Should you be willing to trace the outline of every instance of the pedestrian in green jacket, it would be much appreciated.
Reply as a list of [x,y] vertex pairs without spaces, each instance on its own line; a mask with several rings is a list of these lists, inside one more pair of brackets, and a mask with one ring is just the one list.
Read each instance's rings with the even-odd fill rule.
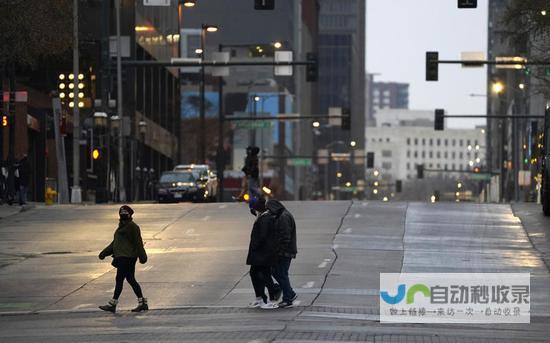
[[122,291],[124,279],[130,284],[138,299],[138,306],[131,311],[134,312],[139,312],[148,310],[147,299],[143,297],[141,288],[135,277],[135,268],[137,260],[142,264],[147,263],[147,257],[142,240],[139,226],[133,222],[132,216],[134,212],[129,206],[125,205],[119,209],[119,225],[114,234],[114,239],[99,255],[99,259],[103,260],[107,256],[113,256],[112,265],[117,269],[116,280],[116,284],[113,298],[106,304],[98,307],[104,311],[115,312],[119,297]]

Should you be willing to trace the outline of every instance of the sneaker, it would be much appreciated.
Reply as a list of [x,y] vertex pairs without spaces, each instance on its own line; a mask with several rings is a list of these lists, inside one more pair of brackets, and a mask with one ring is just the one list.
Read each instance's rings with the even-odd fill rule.
[[295,294],[293,296],[290,300],[291,303],[295,301],[297,298],[297,293],[293,293]]
[[278,304],[270,301],[260,306],[261,309],[268,310],[274,309],[278,308]]
[[112,299],[105,305],[99,306],[100,309],[104,311],[115,313],[118,301]]
[[148,309],[148,307],[147,298],[139,298],[138,301],[138,306],[130,311],[134,312],[138,312],[147,311]]
[[288,308],[293,307],[293,302],[281,301],[283,302],[278,303],[278,308]]
[[262,298],[258,298],[256,299],[250,303],[248,305],[249,308],[258,308],[265,304]]

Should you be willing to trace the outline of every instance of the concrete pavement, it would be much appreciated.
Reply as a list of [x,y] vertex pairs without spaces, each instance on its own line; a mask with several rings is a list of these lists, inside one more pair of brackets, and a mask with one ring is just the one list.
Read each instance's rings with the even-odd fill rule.
[[[291,267],[292,281],[299,295],[295,309],[267,311],[245,309],[253,294],[245,262],[251,225],[254,219],[242,203],[169,205],[139,204],[134,206],[150,258],[148,264],[138,266],[137,277],[150,301],[152,310],[138,315],[126,311],[136,304],[130,288],[126,285],[121,300],[121,312],[113,316],[95,309],[111,296],[114,284],[114,270],[108,263],[97,259],[98,252],[112,239],[117,217],[116,205],[40,207],[0,220],[0,341],[12,342],[135,341],[266,341],[477,342],[546,342],[550,336],[550,306],[549,273],[545,260],[550,249],[547,233],[540,227],[548,224],[534,205],[514,209],[517,218],[508,205],[353,202],[287,202],[297,220],[299,255]],[[378,322],[379,276],[380,272],[532,272],[532,316],[530,325],[440,325],[382,324]]]

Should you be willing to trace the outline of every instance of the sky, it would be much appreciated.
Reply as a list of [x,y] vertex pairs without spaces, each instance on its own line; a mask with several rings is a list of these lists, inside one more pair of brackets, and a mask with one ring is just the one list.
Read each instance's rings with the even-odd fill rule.
[[[367,0],[367,6],[367,72],[380,74],[375,76],[375,81],[389,81],[409,83],[409,105],[410,109],[429,110],[442,107],[449,114],[484,114],[486,110],[486,96],[470,96],[470,94],[486,94],[486,68],[464,68],[457,64],[439,65],[439,82],[425,82],[425,51],[439,51],[439,59],[460,59],[461,53],[467,51],[483,51],[486,55],[487,45],[488,0],[478,0],[478,9],[458,9],[456,0]],[[447,122],[447,126],[466,128],[484,124],[484,119],[452,119]]]

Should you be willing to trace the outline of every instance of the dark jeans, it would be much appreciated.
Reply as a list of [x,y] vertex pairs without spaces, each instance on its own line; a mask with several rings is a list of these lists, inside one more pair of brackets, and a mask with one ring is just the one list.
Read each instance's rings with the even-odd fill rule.
[[137,258],[123,257],[117,257],[117,265],[116,284],[113,298],[118,299],[122,291],[124,279],[126,279],[133,289],[134,292],[138,298],[143,298],[142,291],[139,284],[135,278],[135,269]]
[[267,286],[270,299],[273,300],[275,293],[281,288],[274,283],[271,274],[271,267],[267,266],[250,266],[250,275],[254,290],[257,298],[262,298],[264,302],[267,302],[267,297],[264,291]]
[[248,177],[248,192],[251,198],[254,196],[259,197],[261,196],[261,192],[259,188],[259,182],[258,178],[256,178]]
[[27,198],[28,186],[20,185],[18,194],[19,196],[19,204],[22,205],[26,204],[27,200]]
[[291,300],[296,294],[292,288],[290,282],[288,274],[292,258],[289,257],[279,256],[278,262],[272,269],[273,275],[280,286],[282,290],[283,294],[283,302],[291,302]]

